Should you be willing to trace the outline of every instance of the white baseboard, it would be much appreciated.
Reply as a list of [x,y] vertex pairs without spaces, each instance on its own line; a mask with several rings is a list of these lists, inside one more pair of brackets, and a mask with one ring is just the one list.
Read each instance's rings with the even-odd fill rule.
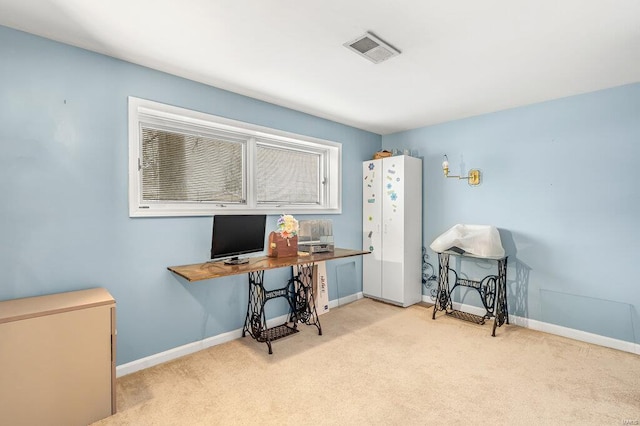
[[[210,347],[231,341],[242,337],[242,328],[224,333],[178,347],[124,364],[116,366],[116,378],[188,355]],[[509,315],[510,323],[515,325],[598,345],[640,355],[640,344],[624,341],[573,329],[513,315]],[[363,298],[363,292],[354,294],[329,301],[330,310]],[[482,316],[485,312],[483,308],[459,303],[453,303],[454,309]],[[266,321],[269,328],[287,321],[287,314]],[[423,301],[432,304],[430,297],[423,295]]]
[[363,294],[364,293],[361,292],[354,294],[342,297],[342,298],[331,300],[329,303],[329,308],[336,308],[343,305],[354,302],[355,301],[363,298]]
[[[116,367],[116,377],[120,377],[129,374],[187,355],[203,350],[207,348],[234,340],[242,337],[242,328],[241,328],[181,346],[124,364],[120,365]],[[363,298],[362,291],[355,294],[332,300],[328,303],[330,308],[336,308]],[[275,326],[284,323],[287,319],[289,315],[283,315],[278,317],[267,320],[267,327]]]
[[[640,355],[640,344],[621,340],[561,326],[510,314],[509,319],[510,324],[512,324],[531,329],[577,340]],[[453,309],[481,316],[485,314],[484,308],[453,302]],[[430,297],[423,295],[423,301],[429,303],[433,303]]]
[[[240,328],[195,342],[184,345],[124,364],[116,366],[116,377],[120,377],[141,370],[197,352],[213,346],[228,342],[242,337],[242,328]],[[284,315],[267,320],[267,327],[271,327],[285,322],[289,316]]]

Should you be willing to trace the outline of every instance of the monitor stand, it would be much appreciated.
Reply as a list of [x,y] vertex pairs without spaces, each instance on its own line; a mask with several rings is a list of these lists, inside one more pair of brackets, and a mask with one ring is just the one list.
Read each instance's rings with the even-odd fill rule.
[[224,264],[227,265],[237,265],[250,263],[248,258],[242,258],[234,257],[224,261]]

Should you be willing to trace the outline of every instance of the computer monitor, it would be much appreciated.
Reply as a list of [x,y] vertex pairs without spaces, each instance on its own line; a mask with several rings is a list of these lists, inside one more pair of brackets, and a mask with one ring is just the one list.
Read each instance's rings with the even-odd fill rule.
[[247,263],[248,259],[244,259],[237,257],[240,255],[265,251],[264,250],[266,215],[215,215],[213,221],[211,256],[211,260],[224,259],[226,264],[236,264]]

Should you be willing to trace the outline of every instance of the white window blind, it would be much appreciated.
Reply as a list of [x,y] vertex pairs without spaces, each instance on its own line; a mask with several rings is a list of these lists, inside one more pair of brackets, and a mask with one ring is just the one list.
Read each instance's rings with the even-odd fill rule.
[[240,203],[245,201],[244,191],[243,144],[219,139],[174,132],[142,126],[142,161],[141,159],[143,201],[154,201],[221,202]]
[[293,204],[320,204],[321,200],[320,175],[320,154],[280,148],[258,144],[257,149],[256,183],[257,189],[257,203]]

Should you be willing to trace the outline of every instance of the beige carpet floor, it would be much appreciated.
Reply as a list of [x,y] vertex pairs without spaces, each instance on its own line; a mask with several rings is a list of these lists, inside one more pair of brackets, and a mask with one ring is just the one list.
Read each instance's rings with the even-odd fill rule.
[[318,337],[316,328],[302,325],[302,332],[273,343],[274,355],[268,355],[267,346],[246,337],[117,379],[118,413],[95,425],[442,425],[460,424],[487,425],[609,425],[640,424],[640,356],[510,325],[499,328],[496,337],[490,337],[492,323],[477,325],[441,315],[431,320],[432,308],[420,304],[405,309],[363,298],[321,316],[323,335]]

